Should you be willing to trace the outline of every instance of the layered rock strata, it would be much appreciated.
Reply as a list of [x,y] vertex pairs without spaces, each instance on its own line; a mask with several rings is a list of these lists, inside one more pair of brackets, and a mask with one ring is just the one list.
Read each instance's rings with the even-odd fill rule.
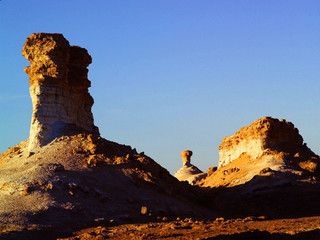
[[269,117],[262,117],[248,126],[242,128],[233,135],[225,138],[219,147],[219,168],[226,165],[238,158],[243,154],[246,154],[254,159],[262,156],[267,149],[272,150],[286,152],[293,152],[300,148],[303,144],[303,139],[299,133],[298,129],[294,127],[292,123],[285,120],[280,120]]
[[29,75],[30,89],[30,93],[32,101],[32,116],[29,141],[29,151],[33,151],[37,148],[45,145],[52,141],[54,138],[83,131],[95,134],[99,134],[98,128],[94,124],[93,116],[91,110],[94,101],[88,91],[91,83],[88,79],[88,66],[92,60],[86,49],[76,46],[70,46],[68,41],[64,38],[62,34],[36,33],[28,37],[23,47],[22,53],[31,64],[25,68],[25,72]]
[[219,154],[220,156],[218,169],[207,177],[201,185],[208,187],[226,186],[231,187],[251,182],[250,188],[248,184],[246,188],[252,190],[252,186],[259,189],[281,184],[291,184],[297,181],[304,181],[307,179],[318,178],[320,173],[320,158],[313,151],[308,148],[298,130],[293,124],[284,120],[280,120],[269,117],[263,117],[242,128],[233,135],[225,138],[222,142],[219,148]]

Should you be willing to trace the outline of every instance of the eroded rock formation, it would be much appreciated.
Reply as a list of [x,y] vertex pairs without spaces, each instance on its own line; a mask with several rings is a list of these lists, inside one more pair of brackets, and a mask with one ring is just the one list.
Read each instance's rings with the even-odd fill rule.
[[207,176],[207,173],[204,173],[199,169],[195,166],[191,164],[191,157],[193,153],[189,150],[184,150],[186,151],[182,151],[180,155],[182,160],[183,166],[175,173],[175,177],[180,181],[187,181],[192,185],[196,184],[198,182]]
[[[233,135],[225,138],[222,142],[219,148],[219,169],[206,178],[203,185],[212,187],[221,186],[226,186],[230,187],[243,184],[251,181],[255,188],[262,188],[266,186],[270,187],[274,184],[282,184],[297,181],[302,178],[309,177],[318,177],[320,170],[320,158],[308,148],[304,142],[302,137],[292,123],[285,120],[280,120],[269,117],[263,117],[242,128]],[[258,183],[254,179],[265,179]],[[267,181],[265,177],[270,180]]]
[[257,120],[248,126],[242,128],[233,135],[225,138],[219,147],[219,167],[224,166],[236,159],[242,154],[246,154],[253,158],[256,158],[263,155],[264,151],[268,149],[289,152],[295,151],[303,145],[303,139],[300,135],[298,129],[291,123],[284,120],[281,121],[270,117],[264,117]]
[[[106,140],[99,136],[98,130],[94,125],[91,110],[93,100],[88,91],[91,82],[87,79],[87,66],[91,62],[91,58],[85,49],[71,46],[61,34],[50,34],[41,33],[30,35],[23,48],[24,55],[32,65],[25,70],[30,76],[30,93],[32,98],[33,108],[30,139],[17,145],[0,155],[0,238],[4,239],[3,233],[9,233],[9,239],[56,239],[57,236],[44,236],[42,232],[53,232],[68,230],[72,231],[81,227],[104,222],[112,222],[123,223],[129,221],[139,221],[164,216],[207,216],[207,210],[196,203],[199,194],[189,185],[180,182],[165,169],[143,153],[139,153],[131,147]],[[31,236],[20,235],[20,231],[36,232],[41,229],[41,235]],[[18,236],[11,236],[11,232],[16,232]],[[147,209],[141,212],[142,207]]]
[[88,79],[88,66],[92,60],[86,49],[75,46],[70,46],[68,41],[64,38],[62,34],[36,33],[28,37],[23,47],[22,53],[30,63],[30,66],[25,68],[25,72],[30,76],[30,93],[33,107],[29,141],[29,151],[33,151],[38,147],[44,146],[55,138],[58,137],[84,131],[90,133],[99,134],[98,128],[94,124],[91,108],[94,102],[88,91],[91,83]]

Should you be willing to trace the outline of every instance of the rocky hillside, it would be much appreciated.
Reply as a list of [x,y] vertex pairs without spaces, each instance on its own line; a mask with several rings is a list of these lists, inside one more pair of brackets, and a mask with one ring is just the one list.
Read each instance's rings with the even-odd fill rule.
[[211,189],[207,200],[209,206],[214,206],[229,215],[244,214],[265,214],[269,216],[302,215],[320,213],[318,206],[320,200],[319,193],[320,189],[319,180],[319,168],[320,158],[307,147],[298,131],[293,124],[284,120],[280,120],[269,117],[264,117],[257,120],[248,126],[242,128],[233,135],[224,139],[219,148],[219,152],[220,156],[218,169],[199,184],[203,187]]
[[200,196],[186,183],[181,183],[167,171],[150,158],[130,147],[106,140],[99,136],[98,128],[94,126],[91,110],[93,100],[88,91],[91,82],[87,79],[87,67],[92,59],[85,49],[69,45],[68,41],[60,34],[38,33],[28,37],[23,48],[23,55],[32,63],[26,70],[30,77],[30,92],[33,108],[29,139],[11,148],[0,155],[0,227],[1,237],[9,237],[15,232],[19,232],[12,238],[16,240],[20,231],[23,239],[27,239],[30,232],[41,230],[51,233],[67,231],[108,221],[116,222],[141,221],[150,220],[164,216],[203,216],[209,213],[196,204]]
[[[97,136],[85,134],[58,138],[40,149],[31,156],[28,151],[28,142],[23,142],[0,155],[0,206],[1,232],[21,231],[26,229],[33,230],[48,228],[73,228],[93,224],[97,221],[128,221],[146,216],[152,219],[159,216],[199,215],[204,212],[191,201],[196,201],[196,197],[186,184],[181,184],[164,169],[147,156],[138,153],[130,147],[105,140]],[[145,212],[140,213],[143,206]]]

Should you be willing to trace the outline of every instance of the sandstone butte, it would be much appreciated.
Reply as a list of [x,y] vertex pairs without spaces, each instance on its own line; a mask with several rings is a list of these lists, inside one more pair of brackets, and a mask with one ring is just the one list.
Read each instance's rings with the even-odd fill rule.
[[224,138],[219,147],[219,163],[218,170],[212,174],[202,182],[202,186],[236,186],[251,181],[256,176],[267,176],[276,175],[282,179],[276,179],[275,185],[285,181],[295,180],[307,176],[311,176],[315,177],[319,176],[319,157],[308,148],[298,130],[292,123],[285,120],[280,120],[269,117],[264,117],[255,121],[249,125],[240,129],[234,135]]
[[291,153],[300,150],[303,146],[303,139],[298,130],[293,124],[284,120],[281,121],[270,117],[264,117],[257,120],[248,126],[242,128],[233,135],[225,138],[219,146],[219,167],[224,166],[236,159],[241,155],[245,153],[252,158],[257,158],[262,155],[267,149],[271,150]]
[[[204,174],[191,164],[191,151],[182,152],[183,165],[180,181],[144,153],[139,153],[131,147],[113,142],[102,138],[94,122],[91,110],[93,99],[89,93],[88,66],[92,60],[86,49],[70,45],[62,34],[36,33],[28,37],[23,47],[22,53],[29,61],[31,65],[24,70],[29,76],[32,105],[32,116],[29,139],[23,141],[0,155],[0,239],[54,239],[71,236],[64,239],[122,239],[126,238],[139,239],[197,239],[236,239],[238,233],[249,238],[270,236],[274,233],[285,234],[289,237],[297,234],[290,227],[295,225],[297,233],[308,231],[319,236],[318,226],[319,218],[306,218],[300,226],[296,220],[264,221],[268,218],[291,218],[315,216],[320,214],[319,157],[308,148],[293,123],[268,117],[264,117],[241,129],[231,136],[224,139],[219,148],[219,165],[216,171],[211,170]],[[90,230],[76,231],[97,225],[102,226]],[[282,226],[280,230],[269,226],[273,224]],[[191,176],[193,187],[186,182]],[[251,226],[245,223],[251,221]],[[141,222],[148,222],[140,226]]]

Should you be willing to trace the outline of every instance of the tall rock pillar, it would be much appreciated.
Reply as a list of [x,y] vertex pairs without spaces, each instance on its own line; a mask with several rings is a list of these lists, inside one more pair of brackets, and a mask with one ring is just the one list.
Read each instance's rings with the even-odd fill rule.
[[99,130],[94,124],[93,116],[91,110],[94,101],[88,91],[91,83],[87,78],[88,71],[87,67],[92,61],[91,57],[88,53],[86,49],[75,46],[70,46],[68,41],[64,38],[62,34],[36,33],[28,37],[23,47],[22,53],[31,64],[25,68],[25,72],[29,75],[30,89],[30,93],[32,101],[32,116],[29,140],[29,151],[33,151],[37,148],[47,144],[57,137],[82,132],[89,132],[95,134],[99,134]]

